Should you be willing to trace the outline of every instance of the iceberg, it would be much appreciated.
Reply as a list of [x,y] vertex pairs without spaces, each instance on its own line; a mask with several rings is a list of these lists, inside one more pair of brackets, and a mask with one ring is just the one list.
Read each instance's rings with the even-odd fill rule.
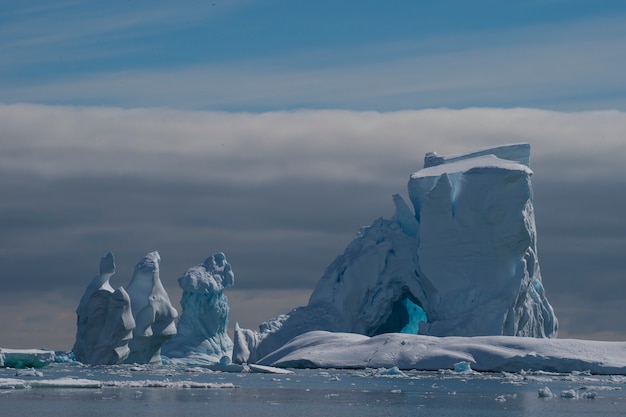
[[126,290],[130,298],[132,313],[136,326],[133,332],[133,336],[129,343],[130,353],[124,363],[153,364],[161,364],[161,346],[177,333],[175,320],[178,316],[177,310],[172,306],[169,297],[160,280],[159,273],[160,255],[155,251],[146,255],[135,267],[132,279]]
[[191,268],[178,280],[183,292],[182,300],[183,314],[177,324],[178,313],[172,305],[159,277],[160,256],[156,251],[147,254],[135,267],[132,278],[126,290],[122,287],[114,290],[109,281],[115,272],[115,257],[110,251],[101,259],[100,272],[87,287],[77,309],[77,328],[76,339],[72,352],[75,359],[80,362],[93,365],[108,365],[125,363],[150,364],[162,364],[161,354],[162,348],[169,363],[230,364],[233,344],[227,333],[227,322],[229,309],[223,289],[234,284],[234,273],[224,254],[219,252],[207,258],[203,264]]
[[56,352],[44,349],[14,349],[0,348],[0,367],[15,368],[15,369],[32,368],[41,368],[55,361],[55,353]]
[[76,310],[77,316],[77,327],[76,340],[72,350],[76,359],[84,364],[103,365],[120,364],[129,356],[130,350],[128,346],[135,324],[130,305],[130,297],[123,287],[114,290],[108,281],[115,272],[115,261],[114,256],[110,251],[100,261],[100,274],[95,276],[85,291]]
[[433,152],[426,155],[423,169],[409,176],[408,191],[413,210],[400,195],[393,195],[395,212],[391,219],[378,218],[371,226],[362,228],[343,253],[331,263],[313,291],[308,304],[261,324],[258,332],[236,327],[233,361],[254,363],[280,348],[295,337],[311,331],[324,331],[354,333],[370,337],[388,333],[407,333],[435,336],[485,336],[496,335],[550,338],[557,335],[558,322],[544,292],[537,254],[529,149],[529,144],[513,144],[484,149],[464,154],[440,156]]
[[453,369],[457,371],[470,370],[496,372],[544,371],[561,373],[582,372],[605,375],[626,374],[626,342],[613,342],[567,339],[553,339],[509,336],[440,337],[395,333],[383,334],[372,337],[350,333],[332,333],[321,331],[314,331],[299,336],[258,362],[263,365],[291,368],[335,368],[346,369],[389,368],[396,366],[400,369],[432,370]]
[[183,293],[181,300],[182,312],[180,319],[177,325],[177,334],[163,345],[161,353],[169,358],[187,358],[190,363],[204,362],[209,363],[218,363],[225,356],[231,359],[233,344],[227,333],[227,328],[229,309],[227,297],[223,293],[224,289],[234,284],[234,273],[224,254],[220,252],[209,257],[200,265],[190,268],[178,281]]

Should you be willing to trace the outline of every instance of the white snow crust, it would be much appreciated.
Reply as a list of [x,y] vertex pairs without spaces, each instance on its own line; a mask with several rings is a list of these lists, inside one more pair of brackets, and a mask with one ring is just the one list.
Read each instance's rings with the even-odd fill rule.
[[626,342],[615,342],[562,339],[530,338],[506,336],[454,337],[438,337],[395,333],[383,334],[372,337],[350,333],[334,333],[322,331],[315,331],[298,336],[281,348],[260,360],[260,364],[279,367],[302,368],[341,368],[345,369],[380,368],[391,368],[425,370],[455,369],[459,363],[466,362],[475,371],[509,372],[542,371],[564,373],[589,371],[594,374],[626,374]]
[[192,381],[143,380],[127,381],[103,381],[79,378],[65,377],[66,378],[27,380],[10,378],[0,378],[0,389],[16,389],[39,388],[101,388],[105,387],[128,388],[168,388],[172,389],[191,388],[200,388],[204,389],[211,388],[237,388],[237,386],[231,383],[211,383]]

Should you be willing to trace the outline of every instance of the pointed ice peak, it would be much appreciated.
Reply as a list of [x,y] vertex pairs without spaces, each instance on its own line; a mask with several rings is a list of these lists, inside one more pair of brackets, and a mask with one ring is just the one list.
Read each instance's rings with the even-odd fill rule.
[[114,256],[112,252],[109,252],[101,258],[100,267],[100,273],[101,275],[106,274],[111,274],[111,275],[115,273],[115,260]]
[[141,259],[135,268],[136,270],[149,271],[158,271],[159,269],[161,259],[158,251],[154,251],[149,253]]
[[418,229],[418,223],[414,214],[405,201],[399,194],[394,194],[392,196],[395,208],[395,211],[393,219],[400,225],[402,229],[407,235],[412,236],[416,236]]

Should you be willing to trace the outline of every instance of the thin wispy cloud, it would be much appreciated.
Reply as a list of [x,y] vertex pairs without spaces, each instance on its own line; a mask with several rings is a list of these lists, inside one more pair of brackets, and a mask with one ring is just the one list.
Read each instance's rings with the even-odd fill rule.
[[[130,107],[167,107],[264,111],[279,108],[338,108],[384,110],[433,107],[502,106],[540,106],[555,109],[583,109],[588,101],[600,108],[623,108],[626,86],[622,74],[626,72],[626,56],[622,47],[626,39],[626,16],[614,16],[547,24],[533,24],[509,29],[477,31],[398,39],[383,42],[330,47],[308,47],[246,58],[175,58],[152,66],[155,44],[117,45],[113,48],[97,48],[90,31],[103,36],[103,42],[111,42],[105,31],[110,30],[118,36],[128,36],[117,25],[126,25],[139,33],[160,28],[160,19],[166,19],[173,26],[192,18],[193,12],[155,8],[156,16],[140,14],[141,23],[131,14],[109,28],[107,18],[102,18],[102,23],[79,23],[89,27],[86,34],[78,27],[60,31],[85,44],[69,46],[74,58],[66,56],[62,59],[86,60],[90,57],[102,61],[102,65],[80,72],[66,71],[26,83],[6,82],[2,101],[7,102],[84,103]],[[40,56],[51,61],[58,60],[65,42],[50,37],[61,49],[48,45],[39,53],[21,51],[8,60],[18,69],[20,56],[24,56],[24,65],[34,65],[33,56]],[[107,58],[117,51],[121,57],[146,56],[147,64],[130,60],[124,67]]]

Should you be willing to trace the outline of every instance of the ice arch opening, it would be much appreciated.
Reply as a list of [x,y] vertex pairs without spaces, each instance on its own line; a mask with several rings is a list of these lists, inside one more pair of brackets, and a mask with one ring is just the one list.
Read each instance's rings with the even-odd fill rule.
[[419,334],[419,322],[428,323],[428,318],[426,313],[419,302],[410,294],[405,294],[393,303],[391,307],[391,311],[385,322],[373,331],[370,335],[371,336],[387,333],[396,333]]

